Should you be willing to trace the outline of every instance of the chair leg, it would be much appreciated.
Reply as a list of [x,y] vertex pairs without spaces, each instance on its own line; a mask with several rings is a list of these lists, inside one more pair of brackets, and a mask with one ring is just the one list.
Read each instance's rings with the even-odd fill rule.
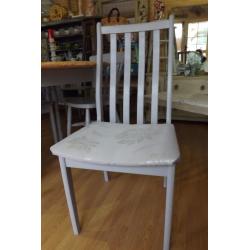
[[105,182],[108,182],[109,180],[109,176],[107,171],[102,172],[104,173],[104,178]]
[[164,188],[168,187],[167,186],[167,177],[164,177]]
[[85,109],[85,126],[88,126],[90,123],[90,111],[87,107],[87,109]]
[[74,193],[72,180],[71,169],[66,167],[65,160],[64,158],[60,157],[59,158],[59,159],[61,171],[64,187],[66,198],[70,216],[71,221],[74,235],[78,235],[80,232],[80,228],[77,210]]
[[172,214],[173,202],[174,186],[175,168],[175,166],[170,166],[172,167],[168,167],[167,183],[166,198],[165,216],[164,235],[164,241],[163,250],[169,250],[170,248],[170,238],[171,232]]
[[59,107],[58,103],[55,103],[55,112],[56,120],[58,135],[58,139],[61,140],[62,140],[63,137],[62,134],[61,122],[60,118]]
[[67,115],[67,135],[68,137],[71,133],[72,119],[72,110],[71,106],[68,106]]
[[51,103],[49,106],[49,107],[50,122],[51,122],[52,131],[54,142],[55,143],[59,142],[58,141],[57,133],[56,128],[55,117],[53,109],[53,105]]

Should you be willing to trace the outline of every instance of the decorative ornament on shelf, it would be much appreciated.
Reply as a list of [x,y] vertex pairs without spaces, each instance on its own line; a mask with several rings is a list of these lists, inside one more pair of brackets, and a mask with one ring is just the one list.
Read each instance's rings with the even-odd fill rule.
[[124,17],[123,18],[120,14],[120,12],[118,8],[112,8],[109,13],[108,16],[109,17],[102,18],[101,21],[102,25],[113,25],[128,24],[128,19]]
[[57,4],[55,4],[51,6],[49,10],[49,19],[52,21],[56,21],[61,20],[67,16],[68,16],[68,12],[67,9]]
[[48,38],[50,51],[51,57],[51,61],[55,61],[57,60],[56,53],[56,46],[54,38],[54,31],[52,29],[48,29]]
[[78,15],[81,16],[83,15],[82,10],[82,0],[78,0]]
[[149,21],[148,20],[148,1],[146,0],[137,0],[137,4],[136,17],[136,21],[140,23],[145,22]]
[[166,11],[164,2],[161,0],[155,0],[153,6],[154,4],[154,19],[157,20],[164,19],[165,17],[165,11]]
[[[120,15],[120,12],[118,8],[112,8],[109,13],[107,17],[101,19],[101,22],[103,26],[108,25],[108,26],[117,25],[128,24],[128,19]],[[121,51],[123,47],[123,42],[124,36],[122,34],[118,34],[117,36],[118,46],[118,50]],[[110,37],[108,35],[108,41],[110,41]]]
[[95,1],[93,0],[85,0],[85,7],[86,5],[85,10],[85,16],[95,16],[96,12]]

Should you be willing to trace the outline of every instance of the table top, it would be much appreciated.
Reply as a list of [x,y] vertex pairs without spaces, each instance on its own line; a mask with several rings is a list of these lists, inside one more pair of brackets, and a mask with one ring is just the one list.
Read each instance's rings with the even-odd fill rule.
[[42,62],[41,64],[41,68],[44,69],[62,69],[83,68],[94,68],[96,66],[96,62],[94,61],[58,61],[56,62]]

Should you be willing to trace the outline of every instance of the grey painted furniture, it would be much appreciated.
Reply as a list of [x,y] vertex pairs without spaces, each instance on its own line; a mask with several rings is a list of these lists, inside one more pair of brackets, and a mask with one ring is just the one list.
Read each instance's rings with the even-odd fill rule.
[[[92,96],[87,96],[87,98],[77,97],[66,98],[63,102],[63,104],[67,106],[67,135],[71,135],[71,127],[74,126],[81,126],[85,125],[85,126],[89,125],[90,121],[90,109],[95,109],[96,107],[94,98],[93,101],[91,97]],[[72,123],[72,108],[85,110],[85,123],[81,122],[73,124]],[[118,52],[117,55],[117,68],[116,66],[118,78],[119,80],[121,77],[123,66],[124,59],[124,55],[122,52]],[[107,70],[109,68],[110,60],[110,55],[110,53],[103,54],[103,61],[106,65]],[[96,62],[96,56],[92,56],[88,59],[93,62]],[[104,98],[106,104],[109,105],[109,104],[106,100],[108,98]],[[119,122],[119,117],[117,112],[117,119]],[[94,86],[93,86],[89,89],[91,93],[91,91]],[[81,89],[84,91],[84,88]]]
[[[172,99],[173,115],[173,119],[185,120],[204,121],[208,121],[208,75],[201,75],[199,76],[173,76],[173,95]],[[164,119],[165,116],[166,100],[166,74],[163,72],[160,73],[159,84],[159,119]],[[150,119],[150,108],[149,108],[151,101],[151,90],[152,74],[147,74],[146,79],[147,79],[146,86],[145,104],[148,104],[146,110],[146,120],[149,121]]]
[[49,113],[50,120],[52,132],[54,143],[58,142],[56,127],[55,116],[53,108],[53,103],[51,101],[47,100],[42,100],[41,105],[41,114]]
[[58,142],[61,135],[60,131],[56,128],[58,128],[57,122],[58,123],[59,119],[58,121],[58,108],[56,104],[55,106],[56,96],[56,90],[54,87],[50,86],[48,87],[43,87],[41,91],[42,96],[41,101],[41,113],[49,113],[52,131],[54,143]]
[[[42,62],[41,66],[42,70],[41,78],[42,87],[52,87],[53,93],[56,97],[57,93],[56,87],[65,85],[66,84],[71,84],[80,83],[85,81],[89,81],[93,82],[95,78],[96,67],[96,63],[92,61],[70,61],[66,62]],[[62,134],[60,116],[58,105],[58,101],[53,103],[55,110],[56,131],[53,130],[53,135],[55,132],[55,137],[57,141],[62,140]],[[107,183],[108,180],[108,173],[104,171],[104,178]],[[50,114],[53,115],[55,114]]]
[[[91,81],[95,81],[96,63],[94,62],[86,61],[76,62],[67,62],[41,62],[41,87],[51,87],[53,94],[56,95],[56,87],[61,86],[68,84],[72,84]],[[58,106],[58,102],[53,102],[52,104],[55,110],[53,114],[55,122],[55,135],[56,141],[60,141],[63,138],[62,133],[60,117]]]
[[[84,100],[84,98],[74,97],[72,98],[67,98],[66,102],[64,103],[67,107],[67,135],[68,137],[71,133],[71,127],[74,126],[81,126],[83,125],[88,126],[90,122],[90,109],[95,109],[96,106],[94,102]],[[73,124],[72,123],[72,108],[85,110],[85,122],[80,122]]]
[[[179,150],[174,127],[171,123],[172,85],[174,24],[173,15],[167,20],[157,21],[148,23],[128,25],[106,26],[102,27],[100,23],[97,24],[97,58],[96,81],[96,98],[97,122],[81,129],[51,147],[51,152],[59,157],[61,172],[70,216],[74,234],[80,234],[80,228],[72,183],[72,179],[70,170],[72,167],[76,168],[138,174],[160,176],[164,177],[166,189],[166,198],[165,217],[163,250],[169,250],[173,201],[175,168],[176,162],[179,158]],[[158,124],[158,97],[159,75],[160,29],[169,29],[167,94],[167,101],[166,124]],[[145,31],[153,31],[153,64],[151,118],[151,124],[144,124],[144,91],[145,69]],[[130,110],[130,77],[131,55],[131,32],[139,32],[139,59],[138,82],[137,111],[137,124],[130,124],[129,114]],[[110,49],[111,53],[110,76],[110,93],[109,97],[110,103],[109,109],[110,115],[110,122],[102,122],[102,100],[101,96],[102,84],[102,34],[110,35]],[[116,68],[117,34],[125,33],[124,81],[123,110],[123,123],[116,123],[116,90],[117,80]]]

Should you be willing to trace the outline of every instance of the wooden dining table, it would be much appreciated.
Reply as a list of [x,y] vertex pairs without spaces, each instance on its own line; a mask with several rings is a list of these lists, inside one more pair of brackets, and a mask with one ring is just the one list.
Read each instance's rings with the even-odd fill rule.
[[[60,61],[56,62],[41,62],[41,87],[49,87],[55,97],[56,95],[56,87],[61,86],[67,84],[79,84],[85,82],[95,82],[96,62],[92,61]],[[58,102],[54,100],[52,103],[54,111],[55,117],[53,117],[55,124],[56,130],[55,128],[54,135],[55,141],[60,141],[63,137],[61,126],[61,122],[58,104]]]
[[63,85],[68,84],[74,84],[89,81],[93,81],[95,78],[95,74],[96,62],[92,61],[60,61],[58,62],[42,62],[41,65],[41,79],[42,87],[53,86]]

